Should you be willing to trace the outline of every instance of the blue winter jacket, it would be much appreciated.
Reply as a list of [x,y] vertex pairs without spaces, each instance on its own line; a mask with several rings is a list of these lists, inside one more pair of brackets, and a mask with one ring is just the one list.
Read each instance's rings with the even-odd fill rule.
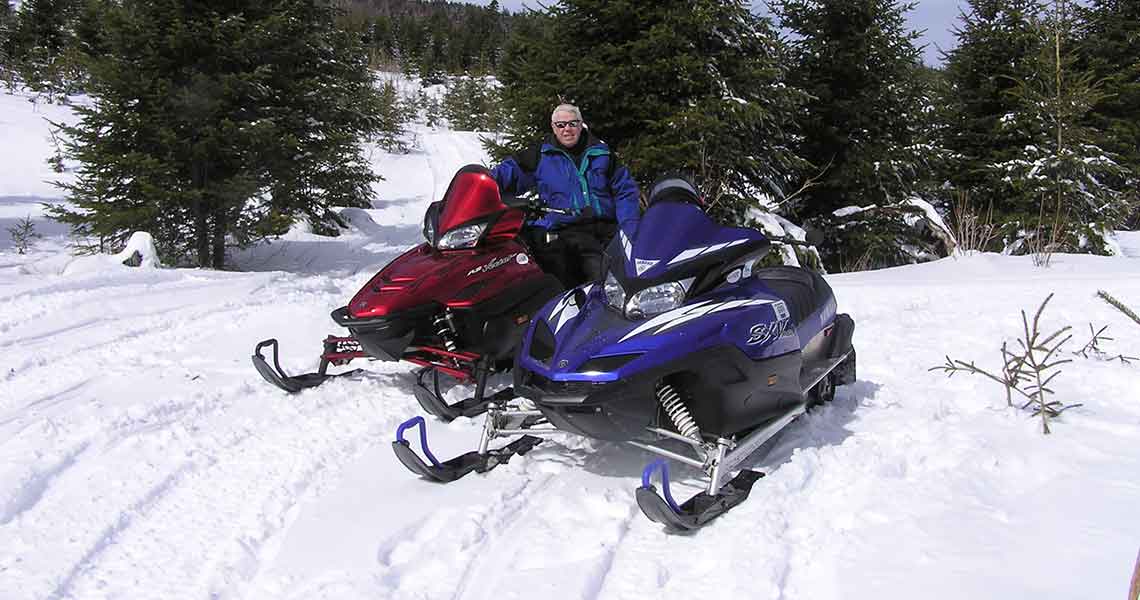
[[530,223],[535,226],[555,230],[577,221],[586,207],[591,207],[595,216],[615,221],[628,235],[632,235],[640,218],[639,190],[628,169],[616,163],[611,169],[611,163],[615,158],[605,143],[585,130],[582,135],[588,135],[586,148],[581,157],[581,163],[576,165],[569,154],[549,138],[537,146],[519,155],[510,157],[492,170],[492,175],[504,193],[519,195],[537,188],[540,200],[547,206],[572,211],[573,215],[548,214]]

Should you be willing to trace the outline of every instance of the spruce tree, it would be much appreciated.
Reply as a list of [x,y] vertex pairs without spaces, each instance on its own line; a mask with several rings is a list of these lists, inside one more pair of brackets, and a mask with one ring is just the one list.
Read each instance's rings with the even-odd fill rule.
[[0,0],[0,79],[12,89],[14,82],[14,52],[12,35],[14,20],[10,0]]
[[[1078,50],[1082,63],[1094,80],[1100,82],[1103,95],[1095,103],[1087,116],[1088,125],[1105,134],[1104,138],[1099,140],[1101,147],[1119,157],[1122,166],[1127,169],[1130,182],[1123,185],[1124,189],[1133,191],[1130,200],[1136,201],[1136,190],[1140,188],[1140,3],[1133,0],[1091,0],[1087,9],[1082,11],[1083,21]],[[1140,210],[1134,209],[1128,227],[1140,228]]]
[[784,81],[783,50],[766,19],[753,16],[743,2],[703,0],[683,2],[672,0],[650,4],[624,0],[568,0],[512,22],[513,29],[500,69],[505,110],[511,116],[505,143],[491,148],[497,156],[517,151],[549,133],[552,107],[565,100],[579,105],[592,132],[605,140],[644,188],[660,174],[679,171],[692,174],[715,211],[740,223],[764,194],[780,200],[801,161],[788,149],[795,131],[795,115],[805,96]]
[[1036,0],[969,0],[969,7],[961,15],[956,30],[957,46],[945,55],[948,86],[944,102],[946,127],[943,142],[954,155],[954,166],[948,177],[956,189],[967,196],[973,206],[986,210],[992,208],[998,222],[1024,218],[1024,199],[1018,199],[995,166],[1013,160],[1033,139],[1028,131],[1011,125],[1020,105],[1016,91],[1033,70],[1033,64],[1044,45],[1038,27],[1042,8]]
[[26,85],[32,90],[45,94],[51,103],[57,95],[74,91],[73,81],[76,77],[74,55],[67,55],[67,51],[73,44],[73,22],[82,3],[77,0],[25,0],[19,7],[11,33],[13,62],[15,68]]
[[376,133],[376,143],[390,153],[404,153],[409,151],[404,138],[406,134],[406,124],[413,116],[411,106],[401,98],[395,85],[392,81],[385,81],[379,90],[378,101],[378,113],[380,125]]
[[1105,94],[1094,73],[1080,68],[1074,48],[1076,25],[1070,2],[1057,0],[1037,31],[1042,37],[1041,49],[1028,64],[1028,72],[1011,93],[1018,102],[1015,113],[1001,124],[1003,130],[1013,129],[1029,141],[1009,159],[991,165],[993,176],[1003,182],[1008,191],[1006,245],[1012,251],[1047,257],[1053,251],[1085,252],[1104,254],[1108,252],[1105,236],[1115,229],[1127,214],[1136,194],[1128,170],[1120,165],[1118,156],[1100,147],[1110,137],[1090,124],[1089,115],[1093,106],[1104,100]]
[[451,79],[442,100],[442,110],[452,129],[467,131],[496,131],[502,126],[502,120],[500,106],[500,92],[493,82],[481,77],[462,76]]
[[[937,256],[938,246],[911,225],[925,220],[925,206],[931,204],[937,184],[931,162],[940,153],[929,133],[927,77],[920,62],[921,49],[914,44],[919,34],[906,30],[905,13],[914,7],[894,0],[781,0],[772,4],[783,25],[796,33],[792,44],[795,65],[789,78],[811,95],[803,120],[803,138],[796,148],[813,166],[814,179],[802,181],[809,187],[795,207],[796,215],[825,231],[824,260],[829,269],[850,269],[894,265]],[[857,208],[876,207],[874,211]]]
[[134,230],[147,230],[155,237],[166,262],[223,268],[227,245],[244,246],[286,229],[297,216],[307,217],[316,230],[327,230],[336,220],[330,206],[366,206],[374,177],[360,149],[361,136],[376,130],[375,97],[363,54],[354,39],[333,28],[333,11],[320,1],[234,2],[215,8],[204,3],[129,0],[109,6],[103,38],[107,52],[90,60],[92,104],[76,108],[82,120],[75,126],[62,128],[70,139],[67,149],[81,163],[75,183],[66,185],[73,208],[55,207],[52,215],[70,225],[84,247],[116,250]]

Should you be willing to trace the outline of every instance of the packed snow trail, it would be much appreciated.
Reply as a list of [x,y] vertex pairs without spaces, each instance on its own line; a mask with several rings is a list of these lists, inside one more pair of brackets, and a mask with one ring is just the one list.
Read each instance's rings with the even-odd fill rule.
[[[301,233],[237,257],[256,266],[278,260],[312,275],[304,277],[277,272],[242,274],[202,271],[121,269],[63,276],[76,260],[62,255],[39,261],[21,258],[12,267],[20,276],[1,287],[0,350],[8,373],[0,383],[0,495],[0,522],[6,543],[0,558],[0,590],[18,590],[18,598],[129,597],[141,578],[156,597],[197,597],[238,594],[259,567],[262,549],[288,521],[295,504],[365,446],[389,434],[402,415],[415,410],[404,367],[377,366],[369,376],[352,382],[353,394],[328,384],[320,401],[293,402],[251,375],[249,332],[279,336],[292,357],[285,368],[310,369],[322,336],[332,325],[326,314],[361,286],[373,270],[411,245],[409,227],[375,225],[372,216],[382,219],[401,202],[391,202],[374,211],[345,211],[357,232],[332,242]],[[408,192],[403,201],[417,217],[447,184],[415,178],[378,186],[382,197],[392,186]],[[457,153],[479,147],[473,137],[449,155],[408,155],[432,171],[453,171],[463,164]],[[389,418],[377,420],[376,397],[399,408]],[[357,396],[370,386],[380,393]]]
[[[107,267],[68,255],[62,238],[48,236],[26,256],[0,246],[0,564],[0,599],[138,598],[442,599],[698,597],[794,599],[956,597],[1112,598],[1126,592],[1140,533],[1133,507],[1140,505],[1140,396],[1135,389],[1140,365],[1113,358],[1140,354],[1140,327],[1094,295],[1101,288],[1135,309],[1140,303],[1136,234],[1120,235],[1122,257],[1056,256],[1050,269],[1033,268],[1030,259],[980,255],[897,269],[830,276],[840,306],[855,318],[858,382],[839,389],[836,401],[804,415],[751,459],[766,474],[745,502],[694,536],[668,536],[641,515],[633,499],[641,468],[653,456],[631,447],[559,436],[487,474],[439,486],[416,479],[391,454],[396,425],[422,411],[410,393],[411,366],[363,361],[366,373],[290,396],[262,381],[248,360],[257,341],[278,337],[283,367],[292,374],[314,370],[323,335],[338,330],[327,314],[347,300],[382,265],[419,240],[423,210],[443,192],[459,165],[486,161],[475,135],[418,129],[417,153],[373,156],[381,181],[375,209],[344,211],[352,229],[338,239],[315,236],[301,230],[233,257],[243,272]],[[1042,328],[1073,327],[1072,351],[1086,341],[1088,325],[1109,325],[1104,360],[1075,357],[1052,384],[1057,400],[1084,405],[1067,411],[1048,437],[1025,411],[1007,407],[1002,389],[984,378],[928,372],[948,355],[996,370],[1000,344],[1021,334],[1020,310],[1032,312],[1052,292]],[[449,424],[428,420],[431,448],[441,457],[468,451],[478,442],[481,421],[461,418]],[[675,495],[682,499],[700,490],[695,470],[674,465]],[[38,182],[3,181],[6,198],[50,197]],[[0,219],[25,210],[26,200],[0,200]],[[0,97],[0,115],[28,109]],[[6,145],[16,163],[29,152]],[[32,132],[37,113],[17,130]]]

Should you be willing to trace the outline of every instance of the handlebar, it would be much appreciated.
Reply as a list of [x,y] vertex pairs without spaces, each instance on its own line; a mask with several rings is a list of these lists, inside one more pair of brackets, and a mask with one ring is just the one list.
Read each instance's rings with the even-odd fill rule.
[[768,239],[773,242],[796,246],[808,247],[815,246],[819,246],[824,242],[825,237],[822,231],[809,226],[805,231],[805,240],[799,240],[795,239],[790,236],[784,236],[780,237],[770,236]]
[[503,194],[502,199],[503,203],[508,207],[521,209],[525,212],[535,214],[543,214],[545,213],[569,216],[575,214],[568,210],[551,207],[543,204],[539,198],[534,193],[528,193],[523,195],[518,196]]
[[768,241],[775,243],[779,243],[794,246],[808,247],[816,245],[809,242],[795,239],[789,236],[775,237],[777,236],[768,236]]

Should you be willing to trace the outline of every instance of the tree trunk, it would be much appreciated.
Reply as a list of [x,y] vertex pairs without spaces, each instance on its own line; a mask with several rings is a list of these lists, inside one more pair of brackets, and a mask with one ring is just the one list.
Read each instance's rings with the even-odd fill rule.
[[226,223],[225,212],[223,208],[216,208],[213,214],[211,235],[212,257],[211,267],[220,270],[224,268],[225,264],[225,245]]
[[200,197],[195,204],[195,225],[194,230],[197,257],[196,261],[199,267],[206,267],[209,263],[209,233],[208,212],[206,208],[206,201]]
[[195,243],[197,258],[198,267],[205,267],[210,264],[209,227],[209,220],[208,199],[204,193],[206,178],[206,166],[200,161],[195,161],[191,169],[192,177],[192,189],[200,193],[195,202],[194,211],[195,222],[194,227]]

